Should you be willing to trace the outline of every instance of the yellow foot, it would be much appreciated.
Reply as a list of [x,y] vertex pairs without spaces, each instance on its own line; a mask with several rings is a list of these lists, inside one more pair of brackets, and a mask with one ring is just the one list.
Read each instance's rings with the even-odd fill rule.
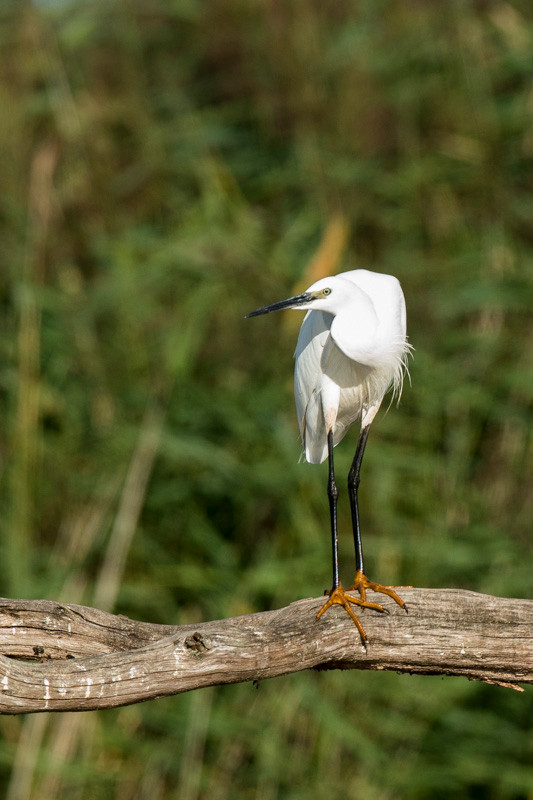
[[359,619],[353,611],[351,604],[354,604],[364,608],[370,608],[382,612],[384,611],[383,607],[376,603],[367,602],[363,596],[360,598],[355,598],[347,594],[347,593],[341,585],[329,592],[329,598],[317,614],[316,619],[318,619],[333,605],[337,604],[342,606],[353,620],[361,636],[364,646],[368,642],[368,638],[364,629]]
[[[367,589],[384,594],[390,597],[402,608],[407,612],[408,611],[407,606],[391,586],[386,586],[370,581],[361,571],[357,571],[354,582],[348,591],[358,591],[363,602],[366,603],[366,593]],[[412,587],[403,587],[407,589]]]

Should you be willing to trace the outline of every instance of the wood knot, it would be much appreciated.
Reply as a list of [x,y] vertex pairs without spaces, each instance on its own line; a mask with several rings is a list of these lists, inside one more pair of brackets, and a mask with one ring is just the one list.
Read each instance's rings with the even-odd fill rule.
[[185,638],[184,643],[185,647],[192,651],[198,655],[209,649],[209,646],[202,636],[199,632],[195,632]]

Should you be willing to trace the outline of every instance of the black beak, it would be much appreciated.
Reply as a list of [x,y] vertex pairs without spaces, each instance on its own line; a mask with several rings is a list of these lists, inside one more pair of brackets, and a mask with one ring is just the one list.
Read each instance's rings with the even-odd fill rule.
[[257,316],[264,314],[289,308],[293,308],[310,302],[315,299],[314,295],[307,293],[302,293],[302,294],[280,301],[274,303],[268,306],[262,307],[247,314],[246,318]]

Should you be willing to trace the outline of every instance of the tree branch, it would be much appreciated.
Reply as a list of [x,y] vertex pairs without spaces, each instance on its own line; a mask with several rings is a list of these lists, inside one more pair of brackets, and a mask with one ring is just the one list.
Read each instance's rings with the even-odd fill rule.
[[0,713],[12,714],[42,711],[92,710],[126,705],[206,686],[257,680],[309,669],[369,669],[425,674],[453,675],[521,689],[516,683],[533,683],[533,601],[493,597],[455,589],[405,589],[401,593],[409,608],[409,615],[384,598],[389,615],[366,610],[360,612],[371,642],[366,651],[350,618],[340,609],[333,608],[318,621],[314,618],[324,599],[304,599],[282,609],[194,625],[178,626],[147,624],[91,608],[44,601],[0,599]]

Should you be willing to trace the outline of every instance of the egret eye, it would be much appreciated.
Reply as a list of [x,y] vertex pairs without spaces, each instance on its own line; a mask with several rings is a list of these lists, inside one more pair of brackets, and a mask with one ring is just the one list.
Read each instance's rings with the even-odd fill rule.
[[324,290],[323,288],[322,294],[325,296],[327,296],[331,294],[331,289],[329,288],[325,288]]

